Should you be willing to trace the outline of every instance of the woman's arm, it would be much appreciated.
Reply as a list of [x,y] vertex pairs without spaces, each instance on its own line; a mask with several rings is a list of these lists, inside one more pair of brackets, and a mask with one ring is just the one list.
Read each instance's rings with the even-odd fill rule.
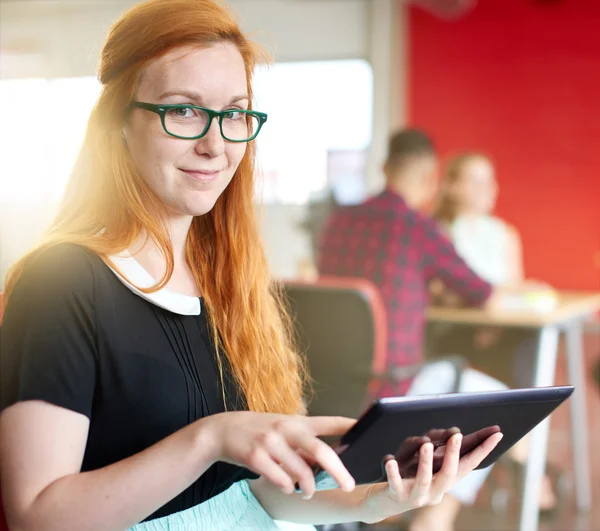
[[264,508],[274,519],[303,524],[322,525],[353,522],[365,522],[369,523],[370,519],[365,508],[370,486],[358,486],[351,492],[346,492],[339,489],[319,491],[308,501],[300,494],[286,495],[263,478],[249,482],[251,489]]
[[10,531],[118,531],[127,529],[145,518],[185,489],[212,465],[214,453],[211,438],[206,437],[206,430],[199,429],[198,423],[192,424],[136,455],[95,471],[80,473],[89,427],[89,419],[84,415],[41,401],[18,402],[0,414],[0,457],[3,500]]
[[94,471],[80,473],[89,429],[89,419],[84,415],[40,400],[21,402],[7,408],[0,416],[0,475],[5,509],[11,531],[122,531],[143,520],[190,485],[215,462],[223,461],[247,468],[264,477],[279,489],[291,494],[297,480],[307,495],[314,493],[314,481],[310,468],[297,452],[302,452],[312,462],[317,463],[348,491],[354,489],[354,482],[334,451],[319,436],[341,436],[354,424],[356,420],[333,417],[308,417],[249,412],[227,412],[200,419],[134,456]]
[[274,519],[298,523],[325,524],[352,522],[374,523],[409,510],[426,505],[434,505],[440,503],[443,497],[458,481],[476,468],[496,446],[503,436],[500,432],[490,436],[473,451],[461,459],[460,454],[462,435],[458,434],[452,436],[447,443],[445,456],[440,470],[433,476],[433,446],[429,441],[420,448],[417,474],[414,480],[401,480],[397,461],[391,456],[386,456],[385,470],[388,482],[356,487],[352,492],[345,492],[339,489],[316,492],[310,500],[303,499],[300,494],[288,495],[284,494],[262,478],[250,482],[252,491],[265,509]]

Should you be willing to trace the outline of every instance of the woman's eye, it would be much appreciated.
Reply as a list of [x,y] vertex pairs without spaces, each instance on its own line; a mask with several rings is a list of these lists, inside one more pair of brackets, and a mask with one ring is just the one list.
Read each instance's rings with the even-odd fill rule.
[[245,113],[238,111],[232,110],[234,111],[228,111],[226,115],[227,120],[236,121],[243,120],[245,117]]
[[194,111],[194,109],[185,107],[183,108],[175,108],[170,110],[169,113],[171,113],[174,117],[181,118],[191,118],[195,116],[196,114]]

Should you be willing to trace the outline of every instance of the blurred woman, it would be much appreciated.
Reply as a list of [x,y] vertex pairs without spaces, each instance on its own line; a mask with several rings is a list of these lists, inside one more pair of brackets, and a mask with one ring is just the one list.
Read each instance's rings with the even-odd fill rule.
[[[493,215],[498,193],[498,186],[492,161],[482,153],[471,152],[460,154],[450,160],[442,186],[439,203],[434,216],[447,231],[458,253],[475,272],[493,285],[507,288],[516,287],[521,294],[529,289],[548,289],[540,283],[524,280],[521,241],[517,230],[501,219]],[[518,350],[534,351],[535,335],[527,330],[511,330],[508,334],[497,328],[487,329],[479,328],[471,333],[462,326],[444,336],[444,349],[452,347],[457,351],[474,358],[490,370],[489,364],[497,362],[504,353]],[[529,385],[532,367],[520,362],[518,370],[510,371],[514,364],[501,363],[502,367],[493,367],[492,372],[497,375],[502,371],[501,377],[507,384],[519,387]]]
[[501,286],[520,285],[523,281],[523,268],[520,236],[515,228],[493,214],[498,193],[498,187],[493,166],[489,158],[482,154],[474,152],[459,155],[450,161],[442,187],[440,201],[435,217],[448,231],[458,252],[475,272],[492,284]]
[[[514,287],[521,292],[549,289],[542,283],[524,280],[524,274],[521,239],[517,229],[494,214],[498,192],[495,169],[489,157],[479,152],[466,152],[456,156],[449,161],[442,185],[438,206],[434,216],[447,231],[458,253],[475,272],[494,286]],[[482,371],[492,374],[512,387],[525,387],[531,385],[534,367],[534,355],[537,350],[537,333],[527,329],[476,328],[460,326],[433,335],[432,350],[439,354],[450,353],[464,355]],[[541,507],[547,510],[556,507],[556,498],[547,476],[541,494]],[[522,463],[526,460],[527,445],[523,444],[510,454]],[[445,294],[444,296],[452,298],[452,294]],[[549,469],[554,474],[558,473],[553,469]]]

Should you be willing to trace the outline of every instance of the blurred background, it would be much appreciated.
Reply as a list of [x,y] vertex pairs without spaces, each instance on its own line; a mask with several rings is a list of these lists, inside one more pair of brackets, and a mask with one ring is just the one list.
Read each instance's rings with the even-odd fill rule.
[[[255,77],[256,109],[269,113],[269,120],[258,139],[260,179],[256,194],[269,259],[275,278],[295,278],[315,262],[315,243],[324,220],[334,206],[359,203],[383,187],[382,166],[390,133],[407,125],[423,128],[434,138],[443,159],[458,151],[477,150],[492,155],[500,190],[496,213],[520,230],[526,274],[562,290],[600,291],[600,0],[230,0],[245,29],[271,52],[274,64],[260,66]],[[54,215],[83,137],[87,119],[100,89],[95,74],[99,51],[111,23],[137,0],[0,0],[0,291],[8,267],[36,241]],[[460,520],[464,529],[506,529],[507,523],[484,504]],[[569,446],[568,410],[560,410],[554,422],[550,458],[559,459]],[[546,529],[600,529],[600,514],[579,516],[574,509],[561,520],[547,525]],[[589,368],[600,353],[600,324],[594,316],[586,322],[584,344]],[[598,440],[599,398],[594,389],[587,398],[591,441]],[[558,365],[557,381],[564,380],[564,358]],[[600,472],[593,476],[597,497]]]
[[[462,149],[483,150],[494,157],[500,188],[497,212],[521,231],[527,274],[563,289],[600,289],[600,180],[596,174],[600,157],[600,38],[596,30],[600,21],[600,3],[593,0],[320,0],[232,0],[244,27],[270,51],[276,63],[256,72],[257,107],[270,114],[269,124],[258,139],[262,174],[260,194],[265,202],[265,235],[275,275],[294,276],[302,262],[313,259],[309,233],[302,229],[310,205],[333,195],[338,203],[358,202],[382,185],[381,171],[388,133],[406,124],[424,128],[433,136],[443,156]],[[94,76],[99,50],[110,24],[136,0],[0,0],[0,279],[9,264],[29,246],[51,217],[80,144],[86,120],[100,88]],[[313,120],[289,120],[291,113],[296,117],[311,115]]]

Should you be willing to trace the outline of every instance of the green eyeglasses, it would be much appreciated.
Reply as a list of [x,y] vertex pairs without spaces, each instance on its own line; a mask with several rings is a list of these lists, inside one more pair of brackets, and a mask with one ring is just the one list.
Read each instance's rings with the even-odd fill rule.
[[129,108],[140,108],[158,114],[165,132],[171,136],[182,139],[193,140],[203,137],[208,131],[214,118],[218,119],[221,135],[226,141],[239,143],[251,141],[256,137],[267,119],[267,114],[256,111],[236,109],[217,111],[197,106],[186,104],[169,104],[161,105],[135,101],[129,104]]

